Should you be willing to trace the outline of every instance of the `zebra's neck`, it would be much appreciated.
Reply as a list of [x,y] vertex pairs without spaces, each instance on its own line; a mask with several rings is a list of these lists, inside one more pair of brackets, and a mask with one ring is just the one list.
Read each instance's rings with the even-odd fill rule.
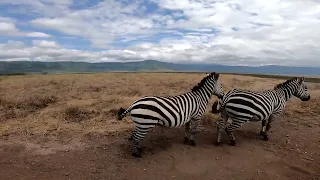
[[293,84],[286,84],[286,85],[279,87],[273,90],[277,93],[277,94],[284,97],[285,101],[288,101],[293,95],[296,88],[295,87]]
[[209,85],[210,84],[206,82],[203,87],[202,87],[196,91],[194,93],[200,97],[203,101],[204,103],[208,103],[209,100],[213,94],[214,87],[212,87]]

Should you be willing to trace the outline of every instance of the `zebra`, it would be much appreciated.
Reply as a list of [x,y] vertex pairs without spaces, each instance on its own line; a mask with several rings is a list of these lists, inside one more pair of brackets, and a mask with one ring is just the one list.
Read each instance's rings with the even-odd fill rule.
[[160,125],[158,126],[173,128],[185,125],[185,134],[183,143],[194,146],[196,145],[194,137],[198,125],[209,101],[212,95],[219,97],[223,97],[223,91],[218,73],[212,72],[205,77],[195,86],[188,92],[174,96],[149,96],[143,97],[137,100],[127,109],[120,107],[118,114],[118,120],[122,120],[130,111],[131,115],[131,118],[136,127],[132,133],[129,139],[132,140],[131,151],[131,155],[135,157],[141,158],[141,142],[146,136],[149,130],[154,127]]
[[[293,96],[297,97],[302,101],[310,101],[310,96],[304,77],[294,77],[282,83],[278,84],[272,89],[261,91],[253,91],[238,89],[234,88],[229,91],[223,96],[213,103],[211,113],[216,114],[221,113],[218,121],[216,145],[221,145],[221,134],[223,130],[223,127],[228,136],[230,141],[229,145],[235,146],[236,142],[235,137],[233,133],[234,130],[242,126],[246,122],[262,121],[262,128],[260,131],[260,136],[262,136],[263,140],[268,141],[269,138],[267,133],[270,129],[272,124],[281,114],[286,105],[286,102]],[[231,124],[225,127],[225,123],[229,118],[232,120]]]

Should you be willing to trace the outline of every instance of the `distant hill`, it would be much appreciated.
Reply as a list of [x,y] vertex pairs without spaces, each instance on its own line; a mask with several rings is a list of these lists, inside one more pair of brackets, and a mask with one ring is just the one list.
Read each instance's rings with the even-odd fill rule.
[[75,62],[49,62],[27,61],[20,61],[8,62],[0,61],[0,74],[17,74],[40,73],[80,73],[101,72],[124,71],[177,71],[181,72],[185,71],[202,72],[209,72],[214,71],[222,73],[230,73],[253,74],[262,74],[285,75],[292,75],[315,76],[320,76],[320,67],[299,67],[277,66],[274,65],[270,66],[250,67],[248,66],[230,66],[214,64],[179,64],[156,61],[157,60],[144,60],[146,61],[128,62],[109,62],[97,63]]

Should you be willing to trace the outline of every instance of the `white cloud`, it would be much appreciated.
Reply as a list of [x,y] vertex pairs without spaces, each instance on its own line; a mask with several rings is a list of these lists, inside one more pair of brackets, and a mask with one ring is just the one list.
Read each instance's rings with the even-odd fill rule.
[[3,36],[20,36],[33,37],[44,38],[51,37],[50,35],[40,32],[23,32],[16,28],[15,24],[14,24],[10,22],[0,22],[0,35]]
[[[36,14],[29,24],[38,28],[54,30],[64,34],[80,37],[90,41],[94,47],[99,47],[109,49],[104,51],[96,52],[66,49],[54,41],[34,41],[32,47],[27,47],[17,50],[30,59],[45,60],[63,60],[112,61],[154,59],[175,62],[181,61],[208,62],[226,64],[245,64],[249,65],[270,64],[300,65],[307,66],[320,65],[318,49],[320,48],[320,35],[316,32],[320,32],[320,2],[312,0],[273,0],[265,1],[243,0],[148,0],[157,4],[160,8],[153,11],[140,0],[128,3],[114,0],[103,1],[96,5],[89,8],[84,8],[87,1],[78,2],[83,7],[78,9],[72,9],[71,7],[75,1],[69,0],[23,0],[2,0],[0,4],[15,4],[32,10],[31,13]],[[1,18],[0,35],[14,35],[21,34],[10,19]],[[48,37],[48,35],[40,32],[23,32],[24,36],[33,37]],[[113,43],[129,43],[135,41],[128,46],[113,47]],[[18,58],[25,57],[18,54]]]
[[0,16],[0,22],[12,23],[16,20],[13,19],[8,17],[4,17]]
[[8,4],[17,6],[20,8],[14,9],[13,7],[13,13],[20,14],[26,14],[30,15],[31,14],[39,16],[46,15],[44,16],[53,17],[62,16],[68,14],[69,10],[68,6],[72,4],[72,0],[56,0],[58,1],[52,0],[0,0],[0,6],[1,4],[5,5]]
[[[0,44],[0,59],[5,61],[26,60],[49,61],[75,61],[98,62],[127,61],[131,61],[147,59],[160,59],[169,62],[186,62],[185,59],[191,60],[193,62],[219,63],[233,65],[237,64],[246,65],[254,65],[267,64],[265,63],[271,64],[278,63],[276,64],[289,65],[287,61],[283,61],[282,52],[278,54],[270,53],[267,50],[262,57],[261,52],[256,54],[246,54],[241,52],[237,52],[237,47],[233,47],[222,45],[209,46],[197,45],[197,41],[191,43],[187,41],[184,42],[167,40],[157,44],[141,44],[129,47],[123,50],[117,49],[94,52],[72,49],[66,49],[60,46],[57,42],[51,41],[33,41],[33,46],[27,46],[21,42],[11,41],[6,44]],[[294,65],[303,65],[300,59],[292,55],[291,63]],[[320,65],[319,61],[315,60],[310,62],[316,65]],[[301,50],[302,52],[308,49],[306,48]],[[303,53],[304,57],[309,54]],[[239,56],[235,56],[236,53]]]
[[45,33],[39,32],[29,32],[31,33],[26,33],[24,34],[28,37],[33,37],[46,38],[51,37],[51,36]]
[[6,22],[0,22],[0,34],[3,35],[8,35],[16,33],[19,31],[15,26],[14,24]]
[[56,48],[60,48],[60,46],[57,42],[53,41],[39,40],[33,40],[32,43],[33,45],[41,48],[51,48],[55,49]]
[[112,43],[115,38],[121,37],[125,38],[129,35],[146,35],[154,33],[153,31],[157,24],[154,24],[153,19],[143,16],[139,16],[139,3],[134,2],[127,5],[116,1],[110,0],[99,3],[94,9],[85,9],[71,12],[67,15],[62,17],[48,18],[40,18],[32,20],[31,24],[37,27],[48,29],[52,29],[70,35],[80,36],[90,40],[95,47],[107,47],[107,44]]

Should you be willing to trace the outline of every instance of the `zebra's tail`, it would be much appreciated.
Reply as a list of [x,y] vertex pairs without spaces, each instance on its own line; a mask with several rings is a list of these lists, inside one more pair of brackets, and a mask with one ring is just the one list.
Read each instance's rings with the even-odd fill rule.
[[118,119],[119,121],[123,119],[126,115],[127,113],[131,111],[132,107],[133,106],[129,107],[128,109],[125,109],[121,107],[120,108],[118,112]]
[[118,112],[118,116],[117,118],[119,121],[123,119],[126,115],[128,113],[129,113],[136,104],[138,102],[142,100],[142,98],[137,100],[132,104],[131,105],[131,106],[126,109],[125,109],[121,107],[120,108]]
[[211,112],[214,114],[217,114],[221,112],[221,105],[222,99],[218,98],[220,99],[217,100],[213,103]]

